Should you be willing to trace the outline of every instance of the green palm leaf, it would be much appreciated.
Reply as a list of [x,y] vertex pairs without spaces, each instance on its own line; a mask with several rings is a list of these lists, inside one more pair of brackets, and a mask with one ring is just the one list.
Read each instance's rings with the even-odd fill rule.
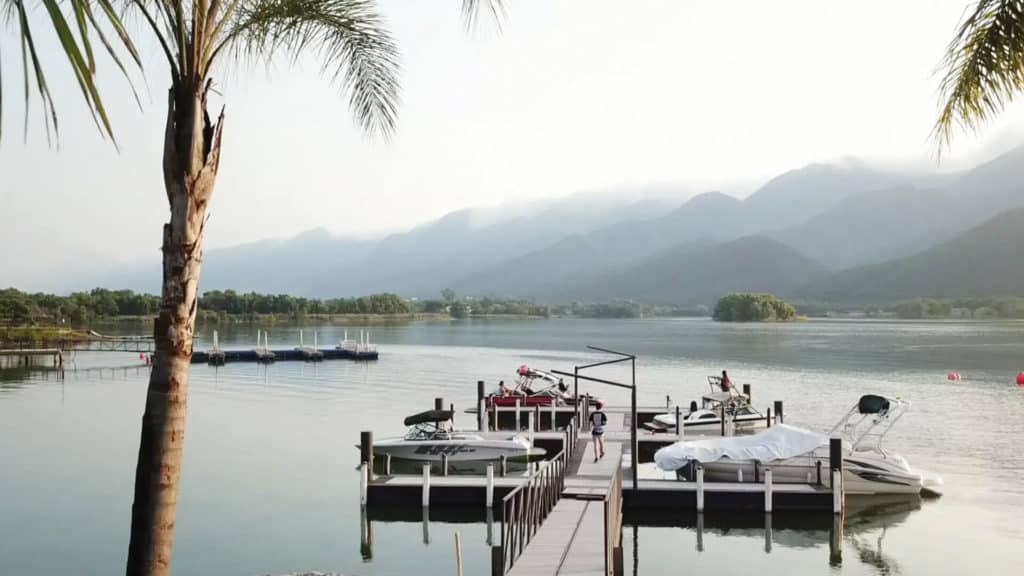
[[349,105],[359,125],[367,132],[389,136],[394,129],[399,99],[399,52],[373,2],[369,0],[252,0],[233,3],[223,37],[212,51],[206,64],[208,69],[225,48],[240,56],[266,60],[281,50],[295,57],[307,50],[316,51],[321,56],[323,69],[340,82],[349,99]]
[[[60,43],[61,48],[71,67],[89,111],[101,133],[113,139],[113,131],[95,83],[95,59],[90,34],[93,30],[98,33],[105,49],[114,59],[126,77],[130,80],[113,44],[107,40],[93,12],[93,5],[99,6],[104,16],[103,21],[116,31],[122,47],[128,51],[134,61],[139,64],[138,55],[119,18],[109,0],[70,0],[68,4],[76,22],[74,28],[69,24],[58,0],[39,0]],[[59,134],[55,105],[38,52],[25,0],[0,0],[0,8],[5,24],[13,25],[19,38],[22,51],[22,71],[25,89],[24,97],[28,106],[32,94],[30,87],[34,82],[36,94],[41,101],[48,141]],[[2,133],[3,77],[0,73],[0,137]],[[28,117],[26,113],[26,134]]]
[[940,85],[943,104],[933,132],[941,148],[949,144],[955,127],[975,131],[985,122],[1000,112],[1024,87],[1024,0],[980,0],[961,25],[956,36],[948,47],[943,66],[947,70]]

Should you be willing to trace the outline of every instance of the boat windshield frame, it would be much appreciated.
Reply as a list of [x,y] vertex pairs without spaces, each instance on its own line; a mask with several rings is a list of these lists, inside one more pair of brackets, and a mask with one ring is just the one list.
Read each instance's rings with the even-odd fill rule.
[[877,412],[863,413],[860,409],[860,398],[853,406],[836,424],[829,432],[829,436],[835,438],[841,438],[846,446],[852,451],[872,450],[882,454],[886,453],[882,445],[884,438],[896,423],[909,409],[911,405],[910,401],[892,397],[883,396],[889,403],[888,408]]

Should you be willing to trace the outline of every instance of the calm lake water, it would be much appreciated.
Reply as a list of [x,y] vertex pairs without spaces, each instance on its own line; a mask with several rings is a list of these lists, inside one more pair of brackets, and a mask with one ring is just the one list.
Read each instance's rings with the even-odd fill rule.
[[[627,574],[1020,574],[1024,547],[1024,390],[1013,385],[1016,373],[1024,368],[1024,323],[818,321],[781,325],[727,325],[692,319],[657,320],[555,320],[422,323],[371,328],[382,358],[373,364],[336,361],[313,364],[194,366],[173,569],[176,575],[249,575],[320,571],[351,575],[454,574],[454,533],[460,531],[467,575],[490,573],[484,523],[373,521],[372,559],[361,548],[356,445],[359,431],[373,429],[378,437],[404,431],[400,419],[443,397],[461,410],[473,403],[477,379],[511,381],[519,364],[562,369],[595,358],[583,349],[589,343],[638,353],[639,396],[642,404],[662,404],[667,394],[683,404],[706,390],[705,377],[727,367],[735,382],[752,384],[755,404],[764,407],[777,398],[785,401],[787,422],[827,430],[863,393],[878,392],[912,400],[913,408],[889,436],[887,446],[944,478],[946,495],[940,499],[847,518],[840,562],[830,562],[828,528],[789,521],[777,513],[768,543],[762,520],[707,515],[699,551],[696,528],[686,518],[671,526],[624,528]],[[63,382],[45,374],[0,374],[0,574],[115,574],[124,572],[136,452],[147,377],[146,370],[86,371],[87,366],[133,364],[136,354],[81,353]],[[229,346],[252,347],[256,329],[241,328],[220,335]],[[295,345],[299,328],[272,328],[271,345]],[[320,343],[341,339],[340,327],[321,327]],[[627,401],[615,391],[594,390],[614,403]],[[964,376],[959,382],[946,381],[952,370]],[[472,416],[462,416],[462,426],[472,426]],[[608,369],[606,376],[628,376]]]

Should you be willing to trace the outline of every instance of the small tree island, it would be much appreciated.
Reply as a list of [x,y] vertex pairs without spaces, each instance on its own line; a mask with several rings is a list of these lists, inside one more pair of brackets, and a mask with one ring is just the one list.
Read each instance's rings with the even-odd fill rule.
[[734,322],[791,321],[796,319],[796,312],[793,306],[771,294],[733,293],[720,298],[715,307],[712,318],[717,321]]

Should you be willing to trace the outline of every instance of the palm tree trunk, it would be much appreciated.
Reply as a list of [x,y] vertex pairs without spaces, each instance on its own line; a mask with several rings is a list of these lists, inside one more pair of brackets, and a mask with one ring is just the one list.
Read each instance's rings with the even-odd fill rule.
[[206,111],[206,86],[198,89],[177,85],[170,90],[163,162],[165,186],[170,208],[170,221],[163,228],[163,276],[161,308],[154,327],[156,350],[148,388],[136,471],[130,542],[126,573],[130,576],[161,576],[169,574],[184,443],[187,407],[189,367],[191,361],[204,228],[208,203],[213,191],[219,160],[223,112],[214,127]]

